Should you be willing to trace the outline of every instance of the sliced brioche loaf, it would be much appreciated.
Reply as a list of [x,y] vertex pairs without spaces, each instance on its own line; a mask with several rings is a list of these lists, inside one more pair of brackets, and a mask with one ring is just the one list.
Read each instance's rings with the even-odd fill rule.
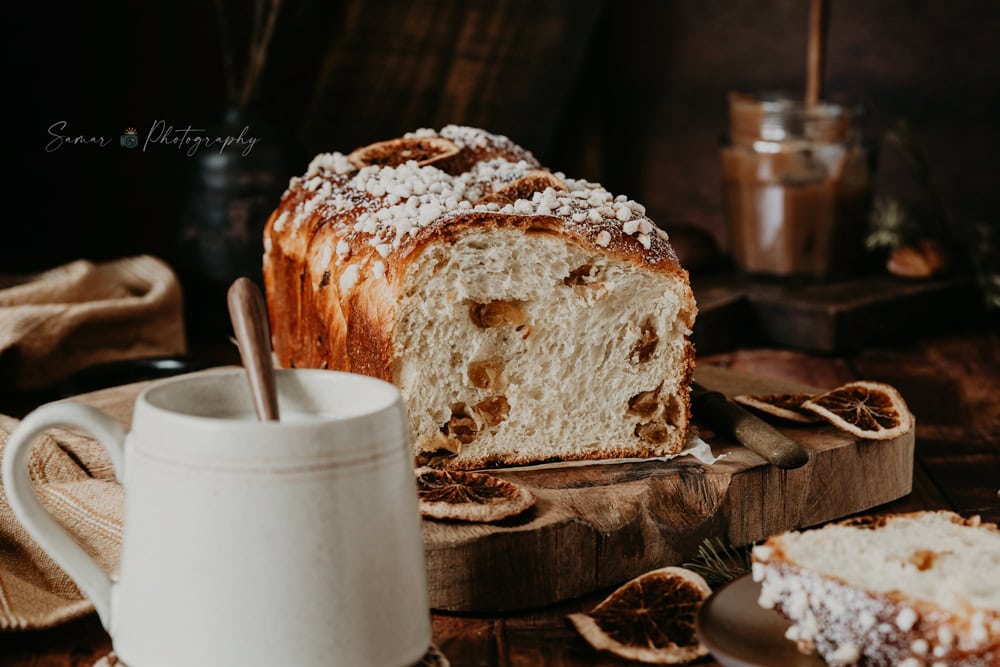
[[399,386],[406,402],[417,456],[422,462],[458,469],[556,459],[571,460],[673,454],[683,449],[689,417],[688,387],[694,354],[688,339],[696,311],[686,272],[681,268],[664,232],[652,225],[641,205],[598,185],[548,172],[526,151],[504,138],[475,129],[450,126],[359,149],[350,155],[330,154],[316,158],[304,178],[294,179],[266,228],[264,270],[276,352],[284,365],[348,370],[381,377]]
[[753,550],[753,577],[761,583],[760,606],[776,609],[793,623],[786,636],[806,651],[815,650],[831,665],[853,665],[919,667],[994,667],[1000,665],[1000,531],[992,524],[981,524],[977,516],[967,520],[951,512],[921,512],[847,520],[812,531],[787,533],[771,538]]

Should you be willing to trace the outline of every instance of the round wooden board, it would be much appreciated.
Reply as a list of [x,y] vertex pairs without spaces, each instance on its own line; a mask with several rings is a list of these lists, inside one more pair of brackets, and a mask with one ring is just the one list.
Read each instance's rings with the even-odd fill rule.
[[[706,437],[716,455],[726,456],[710,467],[688,456],[666,462],[607,464],[557,469],[491,471],[498,475],[528,486],[538,499],[535,507],[518,517],[494,525],[423,521],[431,606],[435,609],[468,612],[495,612],[543,606],[613,586],[658,567],[681,563],[692,557],[703,540],[716,537],[735,545],[751,544],[777,532],[818,524],[879,505],[910,493],[913,474],[913,432],[889,441],[861,441],[828,425],[774,425],[810,450],[810,463],[796,470],[780,471],[743,447],[721,438]],[[745,393],[816,392],[813,388],[732,372],[714,366],[696,370],[696,381],[729,395]]]

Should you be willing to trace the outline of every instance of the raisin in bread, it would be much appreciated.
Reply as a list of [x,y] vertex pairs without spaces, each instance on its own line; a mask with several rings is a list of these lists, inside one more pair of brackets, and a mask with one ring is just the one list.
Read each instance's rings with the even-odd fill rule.
[[919,667],[987,667],[1000,665],[1000,534],[995,525],[980,523],[978,516],[967,520],[951,512],[921,512],[854,519],[805,532],[775,536],[753,550],[753,577],[761,583],[760,606],[776,609],[793,623],[786,636],[806,651],[815,649],[830,665],[853,665]]
[[612,194],[599,185],[548,172],[528,152],[503,137],[472,128],[450,126],[438,131],[424,130],[352,152],[318,155],[302,178],[294,178],[265,229],[264,274],[276,354],[284,366],[349,370],[389,380],[400,388],[406,402],[418,461],[458,469],[559,459],[573,460],[673,454],[683,449],[689,418],[688,385],[693,366],[693,348],[687,340],[697,311],[688,280],[664,232],[654,226],[639,203]]

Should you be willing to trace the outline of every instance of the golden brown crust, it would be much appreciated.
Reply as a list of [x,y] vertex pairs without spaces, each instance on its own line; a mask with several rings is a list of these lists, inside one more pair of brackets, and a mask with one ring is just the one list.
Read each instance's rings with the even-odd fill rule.
[[437,464],[429,463],[429,467],[441,467],[451,470],[473,471],[490,469],[500,467],[513,467],[551,463],[627,459],[646,459],[665,456],[673,456],[684,450],[683,446],[675,451],[667,452],[658,452],[655,447],[629,444],[611,445],[605,442],[595,443],[593,450],[589,453],[579,453],[550,460],[540,461],[535,457],[524,455],[511,456],[506,455],[501,459],[486,457],[445,460]]
[[379,378],[390,382],[394,381],[392,370],[392,331],[394,300],[385,281],[376,280],[363,289],[354,290],[351,295],[351,305],[346,334],[346,355],[349,362],[351,371]]
[[[685,421],[683,425],[686,433],[692,421],[692,414],[689,388],[692,382],[696,364],[695,359],[696,352],[694,344],[687,340],[685,348],[686,349],[684,361],[684,375],[680,386],[683,388],[680,394],[682,402],[683,411],[685,415]],[[686,446],[686,439],[682,446]]]

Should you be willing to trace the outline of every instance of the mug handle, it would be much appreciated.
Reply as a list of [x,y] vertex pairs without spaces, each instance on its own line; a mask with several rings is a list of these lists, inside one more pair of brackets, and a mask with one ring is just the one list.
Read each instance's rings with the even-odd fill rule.
[[26,416],[7,441],[4,454],[2,477],[8,500],[16,516],[34,540],[73,580],[85,596],[91,600],[105,630],[110,631],[110,604],[112,580],[60,525],[45,510],[36,497],[27,470],[31,449],[36,437],[50,427],[79,427],[90,433],[108,451],[117,479],[123,479],[125,430],[118,422],[95,408],[74,402],[61,402],[42,406]]

